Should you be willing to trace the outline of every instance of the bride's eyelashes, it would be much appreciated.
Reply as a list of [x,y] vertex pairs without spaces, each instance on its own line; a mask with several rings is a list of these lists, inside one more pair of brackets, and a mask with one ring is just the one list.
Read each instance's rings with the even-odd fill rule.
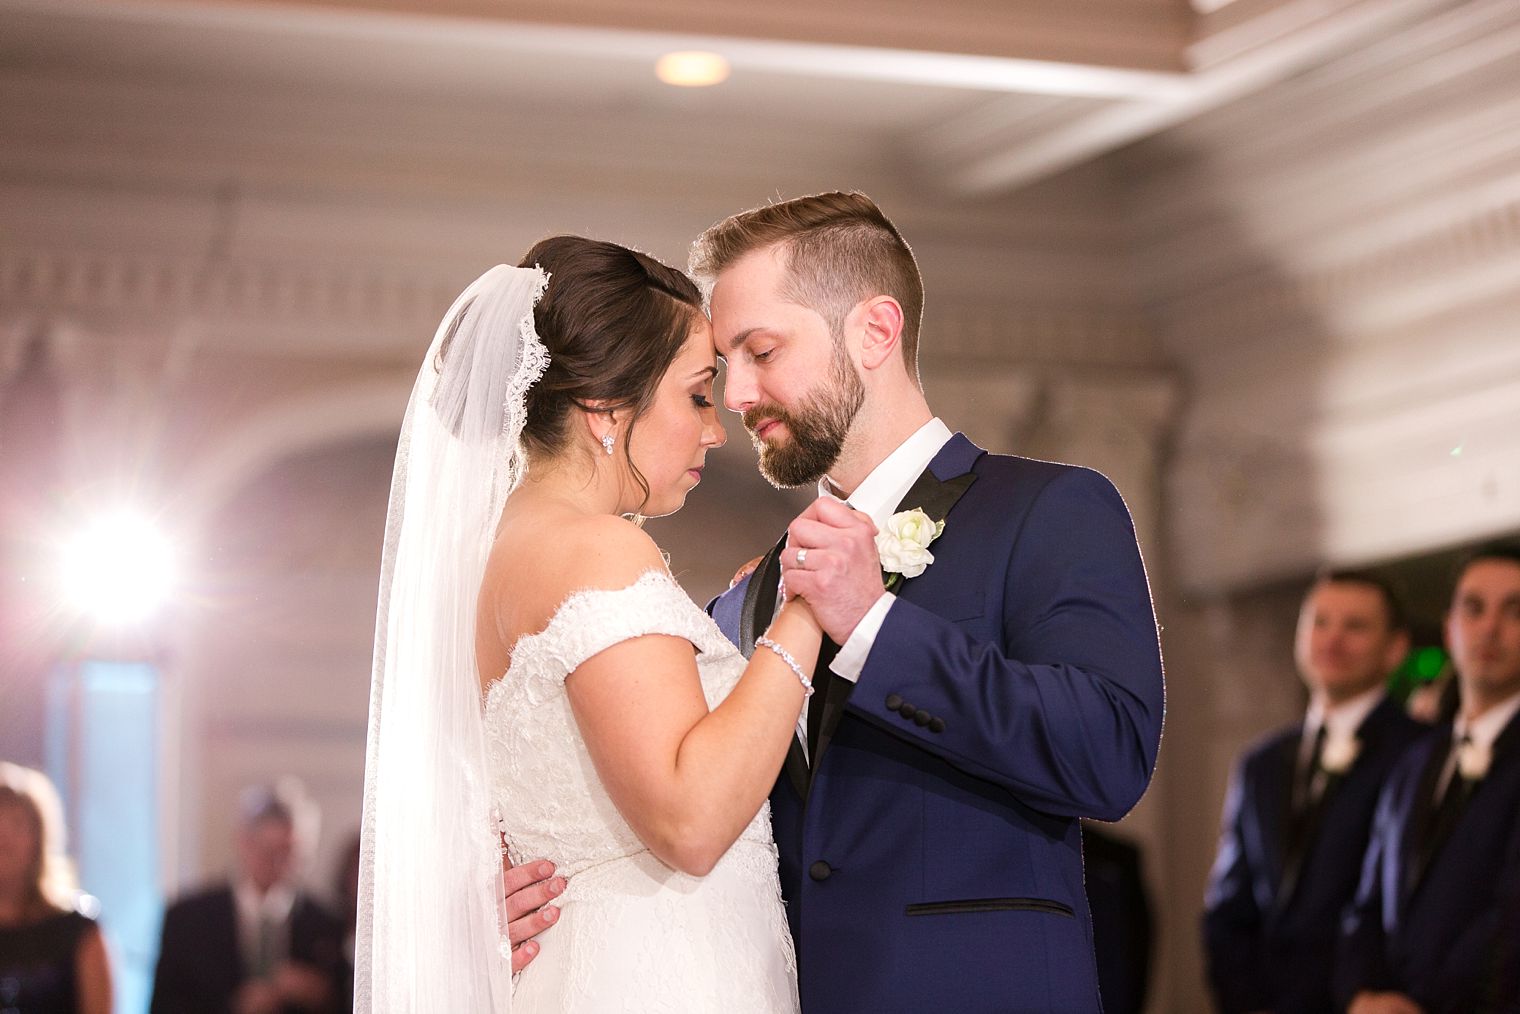
[[704,409],[713,407],[713,402],[704,394],[699,393],[692,395],[692,399],[696,406]]

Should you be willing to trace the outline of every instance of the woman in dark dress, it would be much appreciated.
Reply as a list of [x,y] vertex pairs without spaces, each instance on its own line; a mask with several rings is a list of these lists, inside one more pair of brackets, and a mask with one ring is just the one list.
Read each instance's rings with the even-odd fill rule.
[[51,784],[40,772],[0,761],[0,1014],[111,1014],[111,981],[105,945],[96,922],[73,909],[75,894],[71,871],[63,850],[61,809]]

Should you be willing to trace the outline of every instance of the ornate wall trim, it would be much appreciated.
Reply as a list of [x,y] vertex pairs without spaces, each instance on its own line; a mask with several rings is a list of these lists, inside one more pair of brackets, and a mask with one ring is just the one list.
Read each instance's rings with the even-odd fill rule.
[[[1365,315],[1387,325],[1436,311],[1454,301],[1469,302],[1473,294],[1463,286],[1453,284],[1453,276],[1491,277],[1499,285],[1513,285],[1520,277],[1520,195],[1444,222],[1421,233],[1377,245],[1358,255],[1310,268],[1268,264],[1158,304],[1155,312],[1166,328],[1169,346],[1196,347],[1277,335],[1314,316],[1317,308],[1331,308],[1339,315],[1349,308],[1366,307]],[[1337,328],[1335,338],[1354,337]]]

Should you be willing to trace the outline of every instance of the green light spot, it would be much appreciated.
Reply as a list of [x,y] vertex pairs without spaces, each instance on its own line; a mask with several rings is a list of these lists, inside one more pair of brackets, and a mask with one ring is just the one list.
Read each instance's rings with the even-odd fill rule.
[[1415,654],[1414,665],[1415,674],[1423,681],[1433,680],[1441,673],[1446,661],[1446,655],[1442,649],[1434,647],[1427,647],[1418,650]]

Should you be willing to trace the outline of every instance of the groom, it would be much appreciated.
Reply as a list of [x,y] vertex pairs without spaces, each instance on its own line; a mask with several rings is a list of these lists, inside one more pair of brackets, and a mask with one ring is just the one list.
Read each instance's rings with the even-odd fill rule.
[[[692,272],[708,288],[717,350],[727,363],[725,395],[758,446],[761,471],[778,487],[819,483],[820,495],[753,571],[709,607],[724,630],[748,655],[772,618],[783,573],[788,593],[807,597],[828,634],[811,698],[770,801],[783,890],[799,956],[800,993],[805,1011],[1098,1011],[1099,1003],[1077,818],[1118,819],[1141,797],[1155,764],[1163,713],[1162,665],[1148,587],[1127,509],[1109,481],[1087,469],[986,453],[932,415],[919,384],[916,360],[923,288],[912,253],[890,220],[864,195],[832,192],[756,209],[715,224],[693,245]],[[897,542],[899,572],[885,572],[873,535],[894,530],[893,515],[917,508],[932,522]],[[556,885],[550,880],[513,896],[515,940],[542,928],[549,913],[532,913]],[[509,890],[543,874],[545,863],[510,873]]]

